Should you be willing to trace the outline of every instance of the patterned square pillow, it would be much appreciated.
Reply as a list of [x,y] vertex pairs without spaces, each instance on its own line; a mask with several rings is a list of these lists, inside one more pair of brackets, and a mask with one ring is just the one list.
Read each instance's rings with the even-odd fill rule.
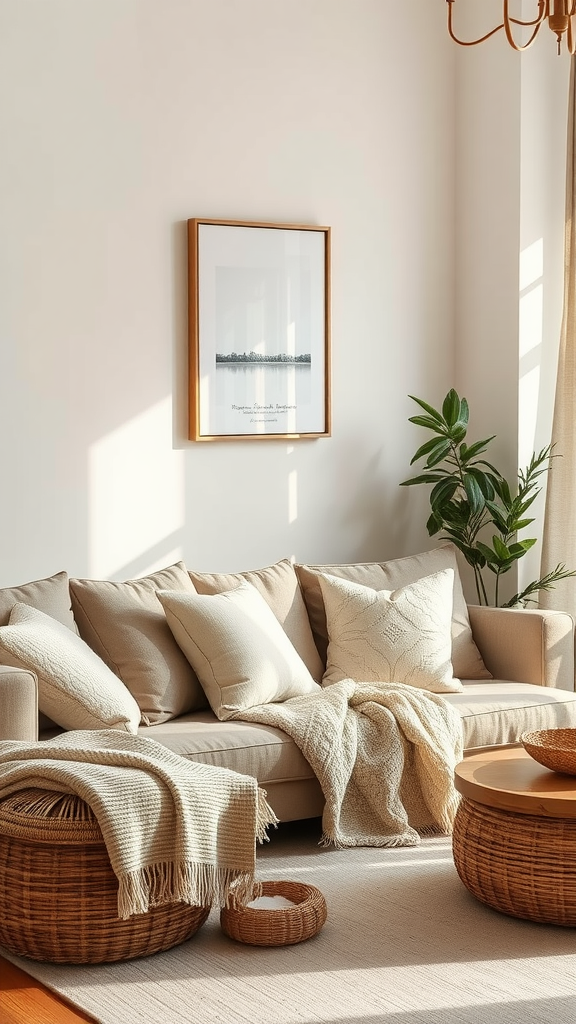
[[325,604],[329,640],[323,685],[328,685],[349,677],[358,682],[398,682],[437,693],[462,691],[462,684],[454,677],[451,659],[451,635],[453,570],[447,569],[393,591],[376,590],[328,575],[321,575],[319,581]]
[[315,641],[321,656],[325,661],[327,645],[326,616],[319,578],[321,574],[328,574],[379,590],[393,590],[450,567],[454,574],[452,625],[452,658],[455,675],[462,679],[491,679],[492,675],[485,666],[478,648],[473,639],[466,602],[460,578],[455,546],[449,542],[429,551],[384,562],[360,563],[332,565],[309,565],[295,564],[295,570],[300,581]]

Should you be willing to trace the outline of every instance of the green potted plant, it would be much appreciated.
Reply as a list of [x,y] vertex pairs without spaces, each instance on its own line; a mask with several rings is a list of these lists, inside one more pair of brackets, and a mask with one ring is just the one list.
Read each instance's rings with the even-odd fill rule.
[[[537,479],[548,470],[552,452],[551,444],[532,456],[529,465],[519,472],[514,490],[497,468],[482,457],[495,436],[467,444],[469,409],[467,401],[452,388],[445,397],[440,411],[419,398],[408,396],[423,409],[423,414],[409,417],[409,421],[432,432],[432,436],[417,449],[410,464],[425,458],[424,470],[419,475],[402,482],[401,487],[422,484],[433,485],[430,494],[431,513],[427,523],[428,534],[454,543],[473,570],[479,604],[498,604],[500,579],[538,541],[534,538],[518,540],[517,533],[534,522],[526,514],[541,489]],[[564,564],[558,564],[554,570],[530,584],[500,606],[505,607],[522,606],[535,601],[539,591],[552,589],[557,581],[576,574],[566,569]],[[484,573],[485,569],[493,574],[493,601],[490,601]],[[490,542],[486,535],[490,527],[493,531]]]

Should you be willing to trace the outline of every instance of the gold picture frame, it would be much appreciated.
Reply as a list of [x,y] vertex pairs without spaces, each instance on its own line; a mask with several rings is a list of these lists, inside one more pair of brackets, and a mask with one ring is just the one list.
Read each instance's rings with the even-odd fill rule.
[[188,220],[189,320],[189,438],[196,441],[321,438],[331,434],[330,377],[330,227],[196,218]]

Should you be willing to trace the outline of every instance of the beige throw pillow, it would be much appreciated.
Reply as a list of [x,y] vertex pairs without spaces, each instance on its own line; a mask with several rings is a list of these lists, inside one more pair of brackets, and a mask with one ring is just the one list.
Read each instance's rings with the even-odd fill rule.
[[10,616],[9,624],[0,628],[0,658],[4,663],[35,672],[38,678],[39,710],[65,729],[117,729],[136,733],[140,719],[140,711],[136,702],[124,685],[82,639],[61,623],[40,611],[23,604],[16,604]]
[[453,570],[447,569],[393,591],[379,591],[327,575],[321,576],[319,581],[325,604],[329,639],[324,686],[348,677],[358,682],[399,682],[436,693],[461,691],[462,686],[459,680],[454,678],[451,657],[451,637]]
[[68,576],[67,572],[63,571],[48,578],[34,581],[12,588],[0,589],[0,626],[5,625],[9,622],[10,614],[14,606],[19,602],[38,609],[53,618],[61,622],[73,631],[77,632],[71,605]]
[[102,581],[86,579],[70,579],[70,590],[74,612],[81,636],[123,682],[136,700],[141,710],[143,725],[155,724],[207,705],[206,698],[195,674],[174,639],[156,595],[159,589],[195,592],[184,563],[180,562],[142,578],[121,582]]
[[314,640],[306,607],[294,567],[290,559],[283,559],[272,565],[261,569],[237,573],[202,573],[190,571],[189,576],[198,594],[217,594],[235,589],[245,581],[252,583],[269,605],[290,640],[316,681],[320,682],[323,672],[323,664]]
[[217,595],[202,595],[160,591],[158,596],[164,608],[169,626],[201,682],[213,711],[220,720],[226,720],[253,706],[280,701],[320,689],[264,599],[252,584],[244,581],[237,589]]
[[453,569],[454,575],[452,626],[452,659],[455,675],[462,679],[491,679],[492,675],[485,666],[471,631],[467,607],[461,583],[455,545],[447,543],[429,551],[381,563],[361,563],[334,565],[310,565],[294,564],[301,585],[316,644],[322,658],[326,658],[327,640],[326,617],[319,578],[323,574],[328,574],[379,590],[394,590],[447,568]]

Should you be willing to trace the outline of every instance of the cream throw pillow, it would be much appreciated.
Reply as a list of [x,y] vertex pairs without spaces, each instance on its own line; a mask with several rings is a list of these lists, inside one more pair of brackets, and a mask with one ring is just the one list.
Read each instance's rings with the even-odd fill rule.
[[257,705],[281,701],[320,689],[264,599],[252,584],[245,582],[234,590],[216,595],[204,595],[159,591],[158,597],[164,608],[170,629],[198,676],[213,711],[220,720],[227,720],[243,710]]
[[454,678],[451,657],[451,637],[453,570],[447,569],[393,591],[379,591],[327,575],[320,576],[320,581],[326,612],[329,639],[326,670],[322,684],[328,685],[345,678],[351,678],[358,682],[399,682],[436,693],[461,691],[462,686],[459,680]]
[[319,682],[322,678],[324,667],[314,640],[306,607],[294,567],[288,558],[261,569],[247,571],[239,573],[202,573],[189,570],[189,576],[198,594],[216,594],[235,589],[245,581],[253,584],[270,607],[315,680]]
[[136,733],[140,720],[140,710],[135,700],[121,681],[83,641],[66,626],[40,611],[21,603],[15,605],[10,616],[9,624],[0,628],[0,659],[3,663],[35,672],[38,678],[39,710],[65,729],[116,729]]

